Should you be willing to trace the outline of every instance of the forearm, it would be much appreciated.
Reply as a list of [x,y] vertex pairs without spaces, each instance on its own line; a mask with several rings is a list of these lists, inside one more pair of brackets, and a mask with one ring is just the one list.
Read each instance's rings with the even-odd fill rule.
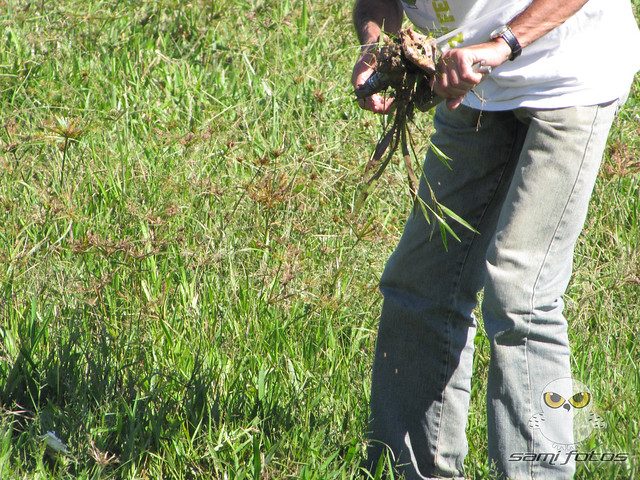
[[[561,3],[556,0],[534,0],[520,13],[507,23],[523,50],[534,42],[561,25],[575,14],[586,4],[589,0],[565,0]],[[481,62],[488,66],[496,68],[509,59],[512,50],[503,38],[498,37],[483,43],[460,49],[460,50],[475,51],[477,57],[469,59],[468,66]],[[455,56],[455,49],[451,51]]]
[[523,49],[555,28],[561,25],[572,16],[576,13],[586,4],[588,0],[564,0],[562,3],[557,0],[534,0],[527,8],[508,23]]
[[[456,108],[462,101],[464,95],[476,85],[483,80],[483,76],[473,70],[473,66],[478,63],[489,67],[496,68],[508,61],[512,53],[511,48],[501,36],[483,43],[461,48],[455,48],[444,52],[440,59],[438,66],[440,73],[433,86],[435,92],[440,96],[447,98],[447,105],[451,108]],[[508,25],[522,48],[526,51],[526,47],[562,24],[576,13],[586,4],[588,0],[565,0],[561,3],[556,0],[533,0],[528,7],[510,21]]]
[[402,26],[403,12],[402,6],[398,0],[356,0],[353,12],[353,23],[359,40],[362,45],[374,43],[378,41],[382,32],[391,33],[397,33]]
[[[353,12],[353,24],[362,48],[353,69],[351,81],[355,88],[365,82],[373,73],[376,60],[375,50],[369,46],[376,43],[380,40],[383,33],[397,34],[401,28],[404,13],[399,0],[355,0]],[[394,99],[375,94],[359,101],[359,105],[363,108],[378,113],[387,113]]]

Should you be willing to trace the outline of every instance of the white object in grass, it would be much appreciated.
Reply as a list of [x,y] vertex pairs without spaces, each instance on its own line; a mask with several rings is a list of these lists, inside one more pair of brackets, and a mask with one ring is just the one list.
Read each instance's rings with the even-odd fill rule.
[[46,447],[54,452],[58,454],[61,453],[69,453],[64,443],[59,439],[54,431],[48,431],[47,433],[37,438],[41,439],[46,441]]

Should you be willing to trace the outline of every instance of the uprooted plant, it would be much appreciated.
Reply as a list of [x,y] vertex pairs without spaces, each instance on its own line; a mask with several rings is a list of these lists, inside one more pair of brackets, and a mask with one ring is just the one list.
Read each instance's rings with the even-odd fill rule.
[[[409,28],[401,30],[397,36],[389,39],[378,47],[373,75],[363,84],[356,88],[354,92],[359,100],[384,90],[391,89],[393,98],[393,121],[387,123],[370,159],[365,168],[363,179],[356,205],[356,211],[361,208],[376,182],[381,176],[399,147],[407,173],[410,194],[414,202],[418,202],[428,223],[432,217],[438,222],[442,238],[446,247],[446,232],[450,233],[454,238],[458,238],[446,221],[446,216],[473,230],[473,228],[461,218],[436,200],[435,195],[425,175],[425,184],[428,189],[431,202],[427,203],[418,196],[418,179],[412,165],[412,157],[419,163],[414,149],[409,124],[413,122],[415,110],[427,111],[443,100],[434,94],[431,88],[432,80],[437,73],[436,66],[437,48],[433,38],[420,34]],[[447,164],[446,156],[431,146],[443,162]]]

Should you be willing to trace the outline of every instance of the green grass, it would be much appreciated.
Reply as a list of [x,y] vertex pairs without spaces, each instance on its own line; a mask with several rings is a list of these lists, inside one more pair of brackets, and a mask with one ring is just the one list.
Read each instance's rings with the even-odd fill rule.
[[[409,206],[402,168],[392,166],[360,215],[351,214],[363,168],[380,131],[379,120],[353,105],[348,79],[358,49],[350,24],[350,5],[340,2],[98,1],[23,2],[0,0],[0,373],[0,479],[99,478],[148,479],[355,479],[364,450],[370,372],[380,300],[376,285],[386,259],[396,244]],[[591,387],[609,427],[592,440],[609,450],[630,453],[630,460],[618,469],[606,465],[582,466],[576,478],[638,478],[640,359],[640,177],[640,88],[637,81],[631,98],[615,125],[585,230],[577,248],[574,279],[567,294],[576,375]],[[480,334],[469,433],[468,477],[487,480],[483,399],[489,345]],[[57,458],[47,453],[41,435],[54,430],[70,451]],[[421,117],[421,130],[428,132],[429,116]]]

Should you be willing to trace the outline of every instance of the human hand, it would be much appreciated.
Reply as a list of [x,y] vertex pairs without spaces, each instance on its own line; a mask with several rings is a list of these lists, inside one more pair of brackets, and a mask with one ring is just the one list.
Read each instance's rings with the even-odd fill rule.
[[[374,68],[376,61],[376,56],[371,47],[363,47],[363,50],[355,64],[353,69],[351,81],[354,89],[365,83],[374,72]],[[388,113],[393,103],[393,98],[384,96],[376,93],[370,96],[358,100],[358,105],[362,108],[376,113],[383,114]]]
[[[446,99],[447,108],[453,110],[459,106],[468,92],[485,79],[491,69],[500,65],[508,59],[511,52],[507,44],[503,41],[493,41],[473,46],[453,49],[444,52],[441,56],[437,65],[438,74],[434,76],[431,86],[436,95]],[[478,68],[480,66],[485,68]]]

